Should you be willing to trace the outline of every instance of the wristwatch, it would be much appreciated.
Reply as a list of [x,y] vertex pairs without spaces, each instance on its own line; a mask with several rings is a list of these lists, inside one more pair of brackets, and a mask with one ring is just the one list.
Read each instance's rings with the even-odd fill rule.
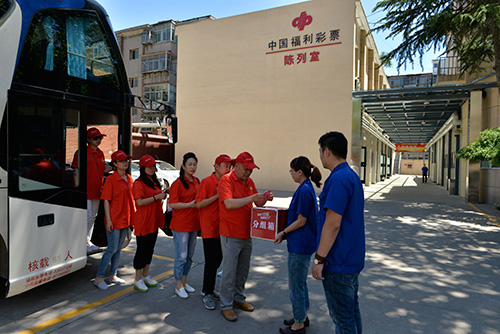
[[313,263],[317,265],[319,264],[323,264],[326,260],[326,258],[321,256],[319,256],[316,252]]

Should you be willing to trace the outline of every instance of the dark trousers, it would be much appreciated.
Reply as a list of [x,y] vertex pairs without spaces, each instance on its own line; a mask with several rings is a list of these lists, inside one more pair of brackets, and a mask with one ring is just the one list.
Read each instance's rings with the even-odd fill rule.
[[136,251],[133,262],[134,269],[139,270],[144,268],[151,263],[157,238],[158,232],[156,232],[149,234],[141,236],[136,236],[136,242],[137,246]]
[[222,253],[221,246],[219,238],[207,238],[203,240],[203,246],[205,259],[204,274],[203,283],[203,287],[202,291],[206,294],[213,294],[214,289],[216,280],[217,271],[222,261]]
[[422,181],[423,183],[427,183],[427,178],[428,180],[427,174],[423,174],[423,178]]

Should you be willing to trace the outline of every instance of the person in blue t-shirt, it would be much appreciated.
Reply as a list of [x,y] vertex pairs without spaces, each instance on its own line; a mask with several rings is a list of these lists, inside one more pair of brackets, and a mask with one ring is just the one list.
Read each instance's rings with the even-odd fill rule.
[[309,320],[307,316],[307,311],[309,308],[309,299],[307,283],[307,277],[312,254],[315,252],[317,241],[317,216],[318,210],[316,193],[311,182],[311,179],[319,189],[321,186],[321,174],[318,168],[312,164],[307,157],[300,156],[291,160],[290,167],[290,173],[293,181],[300,184],[293,196],[289,207],[287,223],[287,227],[278,234],[274,243],[279,245],[286,237],[288,249],[288,272],[290,296],[293,312],[293,318],[284,320],[284,324],[289,327],[280,328],[280,333],[291,334],[300,334],[305,333],[305,326],[309,326]]
[[428,166],[427,168],[425,163],[424,162],[422,169],[422,183],[427,183],[427,178],[428,170]]
[[347,140],[341,132],[329,132],[319,138],[320,152],[320,158],[323,166],[331,172],[324,185],[323,190],[319,197],[320,207],[318,218],[318,224],[319,244],[315,255],[312,274],[315,279],[322,280],[330,315],[335,325],[335,334],[362,333],[362,323],[358,300],[358,276],[364,267],[365,253],[364,204],[363,188],[359,177],[350,167],[346,161],[348,145]]

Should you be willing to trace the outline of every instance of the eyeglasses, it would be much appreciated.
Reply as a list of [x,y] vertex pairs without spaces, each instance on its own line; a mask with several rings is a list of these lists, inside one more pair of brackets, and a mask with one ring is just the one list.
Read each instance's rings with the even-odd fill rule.
[[97,137],[91,138],[91,139],[96,141],[104,139],[103,138],[103,136],[99,136]]

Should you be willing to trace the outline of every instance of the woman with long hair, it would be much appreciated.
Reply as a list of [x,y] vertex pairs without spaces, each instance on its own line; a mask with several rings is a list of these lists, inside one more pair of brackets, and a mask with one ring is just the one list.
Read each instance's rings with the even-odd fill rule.
[[289,327],[280,328],[280,333],[291,334],[301,334],[305,333],[305,327],[309,325],[309,320],[307,316],[307,311],[309,308],[309,300],[307,282],[307,277],[312,254],[316,251],[317,241],[317,215],[318,211],[317,198],[312,182],[319,188],[321,185],[321,174],[318,168],[312,164],[307,157],[300,156],[291,160],[290,167],[290,173],[293,181],[300,184],[293,196],[289,207],[287,227],[278,234],[274,243],[279,245],[286,237],[289,255],[288,256],[288,270],[290,297],[293,311],[293,318],[284,320],[284,324]]
[[187,277],[192,264],[192,259],[196,244],[197,233],[200,229],[199,214],[195,202],[197,191],[199,187],[199,181],[194,175],[197,168],[198,159],[194,153],[190,152],[184,155],[179,178],[173,182],[170,191],[169,206],[173,209],[171,225],[170,226],[173,232],[173,236],[175,249],[175,255],[174,274],[176,282],[175,294],[184,299],[189,297],[187,293],[194,293],[196,290],[187,283]]
[[164,223],[164,219],[162,206],[162,202],[167,196],[166,192],[162,191],[160,183],[156,175],[156,161],[151,155],[144,155],[139,161],[140,171],[140,175],[134,183],[133,188],[133,193],[137,210],[134,217],[134,231],[137,247],[133,262],[133,266],[136,271],[135,275],[134,288],[140,292],[147,292],[149,287],[157,287],[157,282],[152,279],[149,274],[149,270],[153,255],[158,233],[158,228],[162,227]]
[[107,266],[111,262],[110,274],[111,282],[117,284],[125,284],[125,280],[118,277],[117,273],[121,250],[123,244],[131,224],[135,209],[132,193],[133,179],[126,171],[128,167],[131,157],[119,149],[111,155],[111,161],[114,171],[106,180],[102,192],[101,199],[104,200],[105,222],[105,226],[108,245],[106,250],[101,259],[101,261],[94,284],[101,290],[107,290],[108,286],[104,279]]

